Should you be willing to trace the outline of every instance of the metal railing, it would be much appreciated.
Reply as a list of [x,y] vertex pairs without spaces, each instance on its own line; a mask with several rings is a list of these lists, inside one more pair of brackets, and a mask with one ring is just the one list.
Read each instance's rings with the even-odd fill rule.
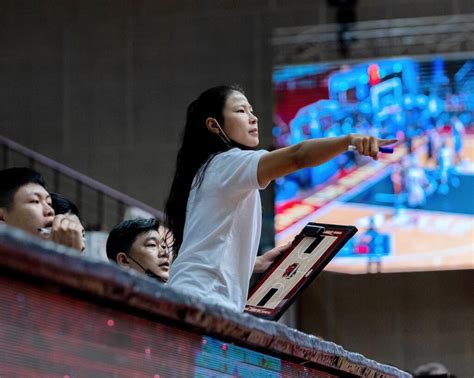
[[[425,17],[364,21],[351,24],[345,32],[343,38],[350,48],[350,59],[366,59],[387,56],[446,54],[450,53],[471,52],[474,47],[472,35],[474,31],[474,13]],[[328,24],[322,25],[274,28],[272,35],[271,42],[275,52],[273,59],[275,65],[298,64],[331,61],[348,58],[341,55],[339,50],[340,36],[342,24]]]
[[164,214],[160,211],[145,204],[127,195],[109,187],[93,179],[9,139],[0,135],[0,147],[2,151],[2,169],[17,166],[25,166],[39,171],[46,179],[49,191],[60,193],[77,205],[81,215],[81,220],[88,230],[108,230],[123,219],[128,208],[137,208],[158,219],[164,219]]

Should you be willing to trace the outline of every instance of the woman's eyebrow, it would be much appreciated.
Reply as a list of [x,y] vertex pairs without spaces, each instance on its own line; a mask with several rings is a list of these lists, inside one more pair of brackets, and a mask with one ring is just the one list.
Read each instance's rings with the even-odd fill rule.
[[242,103],[238,103],[233,106],[236,108],[240,107],[244,106],[242,107],[252,108],[252,105],[248,104],[250,103],[244,102],[240,102]]

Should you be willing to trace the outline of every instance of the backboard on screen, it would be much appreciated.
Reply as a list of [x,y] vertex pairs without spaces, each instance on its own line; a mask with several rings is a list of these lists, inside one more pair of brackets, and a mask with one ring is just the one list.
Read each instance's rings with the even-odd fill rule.
[[432,270],[473,269],[474,202],[471,195],[474,190],[474,53],[439,56],[377,58],[361,61],[326,62],[302,65],[281,66],[274,68],[273,81],[275,103],[273,137],[277,148],[288,146],[311,138],[334,137],[351,133],[367,134],[385,138],[398,138],[394,154],[380,154],[378,162],[349,151],[317,167],[301,170],[275,181],[275,237],[277,245],[282,245],[292,239],[307,222],[354,224],[360,231],[327,266],[328,270],[347,273],[395,272]]
[[290,248],[277,260],[269,268],[250,290],[245,311],[264,318],[274,320],[279,319],[304,288],[309,285],[343,246],[357,231],[356,227],[327,224],[308,223],[292,242]]

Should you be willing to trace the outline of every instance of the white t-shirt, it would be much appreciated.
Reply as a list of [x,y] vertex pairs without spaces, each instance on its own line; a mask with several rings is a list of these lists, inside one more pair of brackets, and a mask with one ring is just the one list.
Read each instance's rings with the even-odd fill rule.
[[206,170],[200,187],[194,182],[188,199],[183,239],[178,256],[172,265],[168,285],[189,295],[198,297],[204,301],[215,303],[240,311],[244,309],[248,293],[250,279],[254,266],[260,238],[262,213],[259,190],[264,188],[259,187],[257,176],[258,163],[265,150],[253,151],[242,151],[237,147],[213,157]]

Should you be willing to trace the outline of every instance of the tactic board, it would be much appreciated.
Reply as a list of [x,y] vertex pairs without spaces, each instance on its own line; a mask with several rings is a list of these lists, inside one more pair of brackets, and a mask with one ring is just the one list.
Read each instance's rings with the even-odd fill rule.
[[279,258],[274,262],[250,290],[245,311],[262,318],[274,320],[279,319],[286,310],[302,291],[323,269],[345,244],[357,231],[357,227],[328,224],[316,223],[309,222],[293,240],[289,249]]

